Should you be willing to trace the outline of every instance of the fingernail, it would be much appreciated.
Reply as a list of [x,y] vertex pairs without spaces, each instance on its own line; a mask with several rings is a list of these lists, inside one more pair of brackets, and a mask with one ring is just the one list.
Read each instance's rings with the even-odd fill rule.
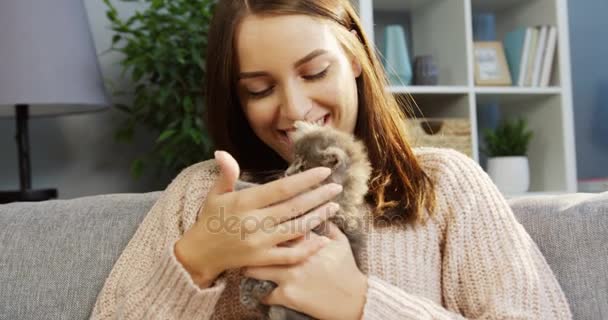
[[326,167],[319,167],[318,171],[320,172],[318,173],[321,178],[325,178],[329,176],[331,173],[331,169]]
[[218,159],[219,155],[221,151],[219,150],[218,150],[214,152],[214,155],[215,159]]
[[334,183],[332,183],[328,185],[328,187],[329,191],[333,193],[340,193],[343,189],[342,185]]
[[337,203],[334,202],[330,203],[330,212],[333,214],[337,212],[340,209],[340,205]]

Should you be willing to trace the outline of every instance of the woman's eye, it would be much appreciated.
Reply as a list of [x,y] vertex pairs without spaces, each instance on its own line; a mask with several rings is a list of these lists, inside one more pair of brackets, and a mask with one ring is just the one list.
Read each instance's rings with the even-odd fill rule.
[[313,75],[303,76],[304,79],[309,80],[316,80],[324,78],[326,76],[329,69],[329,66],[322,71],[318,73]]
[[272,92],[273,87],[269,87],[269,88],[264,90],[255,92],[249,91],[248,90],[249,95],[255,98],[261,98],[266,96]]
[[[267,89],[260,91],[252,91],[248,90],[248,95],[255,99],[259,99],[267,96],[272,93],[274,86],[272,86]],[[323,78],[327,75],[329,68],[329,66],[322,71],[316,74],[312,75],[303,76],[304,79],[314,81],[314,80],[318,80]]]

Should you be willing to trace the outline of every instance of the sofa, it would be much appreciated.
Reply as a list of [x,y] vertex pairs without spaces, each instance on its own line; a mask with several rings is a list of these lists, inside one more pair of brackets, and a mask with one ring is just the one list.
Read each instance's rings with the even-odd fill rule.
[[[74,199],[0,205],[0,319],[83,319],[88,318],[100,290],[114,263],[146,214],[159,196],[160,192],[137,194],[116,194],[85,197]],[[608,319],[608,193],[598,194],[573,193],[559,196],[531,196],[508,199],[518,221],[522,224],[539,247],[556,276],[568,299],[575,319]]]

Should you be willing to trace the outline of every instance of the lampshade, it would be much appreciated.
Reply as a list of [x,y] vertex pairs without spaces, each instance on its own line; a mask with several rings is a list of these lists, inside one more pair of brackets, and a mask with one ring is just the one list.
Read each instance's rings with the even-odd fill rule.
[[15,112],[14,106],[18,104],[29,104],[30,116],[45,116],[93,111],[107,107],[111,104],[104,87],[84,5],[82,0],[0,0],[0,117],[13,117]]

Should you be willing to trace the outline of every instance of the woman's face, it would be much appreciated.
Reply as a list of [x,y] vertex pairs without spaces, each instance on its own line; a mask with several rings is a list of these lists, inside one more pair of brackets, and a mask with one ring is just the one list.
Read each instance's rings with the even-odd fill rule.
[[245,114],[252,129],[259,138],[287,161],[292,162],[292,146],[290,135],[294,128],[294,121],[301,120],[318,123],[351,133],[354,131],[357,115],[357,88],[355,79],[361,74],[359,63],[345,53],[328,24],[304,15],[257,16],[248,14],[240,24],[236,34],[236,45],[239,67],[238,81],[239,97]]

